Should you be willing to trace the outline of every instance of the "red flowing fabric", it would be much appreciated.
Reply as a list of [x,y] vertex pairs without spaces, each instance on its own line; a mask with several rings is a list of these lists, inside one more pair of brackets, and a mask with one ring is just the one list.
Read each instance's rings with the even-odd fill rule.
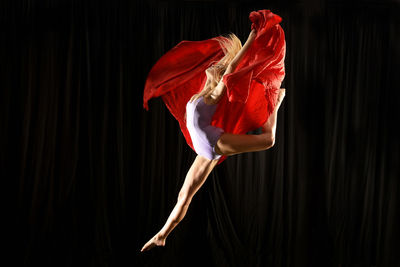
[[[279,24],[283,19],[269,10],[260,10],[250,12],[249,18],[252,22],[251,29],[256,29],[256,37],[246,52],[233,73],[223,76],[223,81],[226,86],[226,93],[221,99],[212,120],[211,124],[221,128],[227,133],[242,134],[257,129],[263,125],[274,110],[279,90],[285,75],[285,68],[284,63],[286,48],[284,32]],[[200,92],[203,88],[207,79],[205,70],[223,57],[224,53],[217,38],[227,38],[222,36],[200,41],[191,41],[183,40],[161,57],[151,69],[146,80],[143,99],[143,107],[148,110],[148,101],[152,98],[161,96],[164,102],[171,113],[178,121],[182,132],[189,146],[194,150],[191,138],[186,126],[185,116],[186,104],[194,94]],[[226,159],[226,156],[222,156],[218,163]]]

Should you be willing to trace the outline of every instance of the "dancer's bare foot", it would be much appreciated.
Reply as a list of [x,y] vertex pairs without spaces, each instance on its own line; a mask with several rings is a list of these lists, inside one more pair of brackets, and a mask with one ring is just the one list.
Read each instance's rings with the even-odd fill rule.
[[164,238],[158,233],[153,237],[145,244],[141,250],[141,252],[148,250],[156,246],[165,246],[165,238]]

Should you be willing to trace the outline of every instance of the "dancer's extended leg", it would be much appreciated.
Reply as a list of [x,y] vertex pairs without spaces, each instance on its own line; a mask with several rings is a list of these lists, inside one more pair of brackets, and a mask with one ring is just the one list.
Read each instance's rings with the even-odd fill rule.
[[150,249],[156,246],[164,246],[166,238],[170,233],[178,224],[185,216],[192,199],[195,194],[200,188],[204,183],[214,167],[218,164],[218,160],[210,160],[198,155],[194,161],[187,174],[183,185],[179,193],[176,205],[173,209],[165,224],[159,232],[153,237],[142,247],[141,251],[145,251]]
[[[217,164],[218,160],[210,160],[198,155],[188,172],[183,185],[179,193],[178,200],[167,221],[161,230],[142,247],[141,251],[148,250],[156,246],[164,246],[166,238],[169,234],[184,217],[194,195],[204,183],[211,171]],[[239,135],[224,133],[218,141],[215,148],[218,154],[231,155],[245,152],[249,152],[263,150],[270,148],[274,143],[276,125],[277,113],[280,105],[285,95],[285,90],[281,88],[275,109],[265,124],[262,128],[263,133],[259,135]]]
[[273,146],[275,142],[275,135],[277,119],[277,113],[281,103],[285,95],[285,89],[280,89],[278,97],[276,106],[273,112],[270,116],[267,121],[262,128],[263,133],[258,135],[236,134],[224,133],[220,138],[217,143],[215,147],[216,152],[221,155],[226,155],[228,156],[241,153],[258,151],[265,150]]

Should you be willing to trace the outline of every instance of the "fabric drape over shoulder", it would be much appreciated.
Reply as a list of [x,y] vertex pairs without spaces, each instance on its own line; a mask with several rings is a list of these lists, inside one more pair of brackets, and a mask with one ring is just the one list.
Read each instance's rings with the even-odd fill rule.
[[[285,75],[285,68],[284,63],[286,48],[284,32],[279,24],[283,19],[269,10],[259,10],[250,13],[249,18],[252,22],[251,29],[256,29],[256,37],[246,52],[233,73],[223,76],[223,81],[227,88],[226,93],[221,99],[212,120],[212,125],[222,128],[226,133],[243,134],[261,127],[267,120],[274,109],[280,87]],[[223,57],[224,53],[217,39],[227,37],[219,36],[210,39],[199,41],[191,41],[183,40],[161,57],[151,69],[146,80],[143,98],[143,107],[149,110],[148,101],[152,98],[161,96],[164,102],[171,113],[178,121],[182,132],[189,146],[194,150],[190,136],[186,127],[185,114],[186,104],[194,94],[200,92],[203,88],[207,79],[205,70]],[[218,163],[220,163],[227,157],[223,156]]]

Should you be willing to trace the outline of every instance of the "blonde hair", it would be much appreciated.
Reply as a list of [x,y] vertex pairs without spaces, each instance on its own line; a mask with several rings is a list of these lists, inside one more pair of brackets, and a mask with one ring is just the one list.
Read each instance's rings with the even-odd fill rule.
[[222,49],[225,55],[218,61],[214,61],[210,63],[215,63],[206,70],[207,77],[208,77],[207,81],[208,85],[205,87],[209,87],[207,91],[214,89],[217,86],[229,64],[233,60],[236,55],[242,48],[242,44],[239,38],[233,33],[230,33],[226,36],[220,36],[215,39],[219,42]]

